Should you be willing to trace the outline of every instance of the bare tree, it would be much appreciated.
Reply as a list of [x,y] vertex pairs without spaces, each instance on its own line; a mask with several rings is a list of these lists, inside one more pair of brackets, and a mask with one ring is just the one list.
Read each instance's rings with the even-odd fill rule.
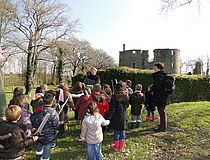
[[66,57],[69,62],[69,67],[72,68],[72,75],[75,75],[78,71],[82,70],[83,71],[86,67],[89,62],[89,61],[91,57],[91,52],[93,52],[93,48],[92,48],[90,43],[89,42],[85,40],[81,40],[74,38],[73,37],[70,41],[69,45],[70,47],[68,52],[67,57]]
[[199,9],[200,9],[200,2],[201,4],[200,0],[161,0],[161,7],[162,5],[161,10],[163,12],[165,11],[166,13],[171,10],[173,10],[179,7],[186,6],[184,5],[189,5],[193,3],[196,3]]
[[18,11],[13,12],[14,22],[14,26],[18,31],[14,37],[16,38],[11,42],[23,52],[27,54],[26,78],[25,86],[26,90],[26,94],[28,94],[32,87],[32,83],[34,76],[36,72],[37,65],[40,54],[52,46],[60,39],[74,32],[77,25],[78,21],[70,21],[66,18],[66,14],[69,8],[68,8],[55,0],[17,0],[15,4]]
[[107,52],[101,49],[95,49],[95,53],[94,51],[93,54],[91,58],[91,62],[92,64],[90,65],[94,66],[99,69],[104,69],[111,66],[115,66],[115,63],[113,58],[107,54]]
[[11,45],[8,41],[10,38],[11,33],[14,32],[14,27],[12,25],[12,13],[16,11],[15,10],[11,2],[11,0],[0,0],[0,34],[0,47],[2,47],[4,51],[4,58],[1,62],[0,67],[3,67],[5,64],[10,58],[11,61],[11,56],[15,55],[16,53],[13,49],[12,51]]

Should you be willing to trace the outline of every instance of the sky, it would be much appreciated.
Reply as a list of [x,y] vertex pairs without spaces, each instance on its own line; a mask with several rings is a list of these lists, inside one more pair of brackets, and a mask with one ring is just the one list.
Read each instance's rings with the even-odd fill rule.
[[192,59],[196,59],[202,56],[205,57],[210,54],[210,11],[210,3],[208,3],[204,0],[201,0],[200,11],[197,4],[188,5],[177,9],[167,14],[160,13],[161,4],[160,0],[59,0],[63,3],[68,5],[71,9],[71,13],[74,18],[79,18],[82,27],[79,33],[75,34],[78,38],[88,40],[94,48],[102,49],[115,59],[118,64],[119,58],[119,51],[122,51],[124,43],[126,45],[125,50],[138,49],[142,49],[149,50],[152,59],[153,49],[162,48],[173,48],[180,49],[180,55],[182,60]]

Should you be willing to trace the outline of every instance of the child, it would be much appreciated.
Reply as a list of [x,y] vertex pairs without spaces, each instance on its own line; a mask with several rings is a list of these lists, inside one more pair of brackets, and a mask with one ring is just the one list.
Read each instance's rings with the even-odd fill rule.
[[[79,81],[78,80],[73,88],[72,93],[71,91],[73,102],[76,106],[76,104],[80,96],[84,95],[83,91],[84,89],[84,84],[81,82]],[[79,122],[78,119],[78,112],[75,108],[74,111],[74,119],[78,122]]]
[[[153,96],[151,89],[152,85],[150,85],[149,84],[148,89],[145,94],[146,99],[145,104],[145,105],[147,112],[146,120],[144,121],[148,122],[149,120],[154,121],[155,121],[154,110],[155,112],[155,107],[154,103]],[[150,117],[150,113],[151,115],[151,120]]]
[[44,104],[43,100],[44,94],[43,88],[39,87],[37,87],[35,91],[35,93],[32,97],[32,99],[30,103],[31,107],[32,105],[33,111],[34,112],[35,112],[39,110],[42,110]]
[[68,98],[68,102],[65,105],[59,116],[60,125],[59,128],[59,133],[57,133],[61,136],[63,136],[65,133],[67,129],[68,131],[69,127],[69,115],[68,113],[70,108],[75,109],[75,108],[72,97],[71,93],[69,92],[68,85],[65,83],[60,83],[56,91],[56,95],[55,98],[58,104],[59,103],[61,107],[65,102]]
[[47,91],[45,94],[43,99],[45,104],[44,103],[43,109],[32,114],[31,119],[32,125],[34,128],[38,128],[40,125],[45,115],[49,112],[50,116],[47,122],[42,130],[40,137],[39,135],[39,140],[37,141],[36,156],[36,160],[47,159],[49,160],[50,158],[51,153],[51,149],[56,142],[57,131],[56,129],[58,128],[59,124],[59,118],[55,108],[52,108],[54,100],[55,95],[56,94],[51,91]]
[[141,84],[137,84],[135,87],[135,91],[132,95],[131,93],[130,99],[131,109],[131,129],[135,128],[139,128],[140,127],[141,119],[141,115],[142,105],[144,104],[145,98],[143,93],[141,93],[142,89],[142,85]]
[[98,108],[94,102],[90,102],[88,106],[89,114],[89,115],[85,117],[82,123],[82,131],[80,137],[82,141],[86,141],[87,145],[87,154],[88,154],[87,158],[88,160],[92,160],[96,159],[97,160],[101,160],[102,158],[102,154],[101,147],[103,139],[103,134],[101,125],[104,126],[108,125],[109,124],[109,120],[105,120],[102,115],[101,116],[98,112]]
[[6,117],[6,121],[1,121],[0,124],[1,131],[0,134],[0,159],[11,159],[15,160],[24,159],[23,156],[24,151],[26,146],[27,146],[38,139],[38,137],[37,136],[29,137],[26,138],[24,135],[24,131],[17,125],[17,121],[20,119],[21,115],[21,109],[19,106],[15,105],[11,105],[6,109],[5,113]]
[[115,142],[112,146],[112,149],[116,151],[122,151],[124,147],[125,143],[125,138],[126,138],[125,134],[126,124],[127,115],[126,110],[129,105],[129,98],[128,91],[124,82],[120,81],[120,82],[116,84],[115,92],[112,96],[110,104],[110,108],[107,114],[107,119],[110,119],[110,129],[114,129],[114,138]]
[[20,126],[24,131],[26,136],[29,137],[31,134],[32,127],[30,119],[31,113],[29,110],[29,105],[25,100],[23,93],[23,89],[19,87],[16,87],[13,92],[13,97],[10,101],[8,106],[12,105],[16,105],[20,107],[21,107],[21,117],[17,122],[18,126]]
[[101,89],[101,85],[99,84],[95,84],[93,87],[92,93],[91,93],[90,97],[90,101],[92,101],[96,103],[98,108],[99,113],[104,117],[108,110],[109,110],[109,105],[107,100],[106,102],[106,96],[102,93],[100,93]]
[[133,91],[131,87],[132,85],[132,81],[130,80],[126,80],[125,82],[126,84],[126,88],[128,89],[129,97],[132,93],[133,95]]
[[78,121],[82,122],[84,118],[86,113],[87,113],[88,109],[88,105],[90,101],[89,98],[90,100],[91,89],[88,87],[87,86],[84,90],[84,95],[80,96],[78,100],[77,101],[76,106],[76,110],[78,113]]

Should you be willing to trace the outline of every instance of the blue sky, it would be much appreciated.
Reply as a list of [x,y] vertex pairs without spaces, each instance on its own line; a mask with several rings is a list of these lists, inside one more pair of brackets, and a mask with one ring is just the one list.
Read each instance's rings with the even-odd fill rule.
[[210,4],[206,3],[202,3],[200,12],[199,13],[197,5],[186,6],[175,10],[167,15],[160,14],[160,0],[59,0],[63,3],[67,4],[72,10],[73,17],[80,19],[80,22],[83,26],[80,33],[76,33],[78,38],[87,40],[96,48],[100,48],[104,50],[118,62],[119,53],[122,49],[123,44],[126,44],[126,49],[148,49],[152,55],[153,49],[160,48],[176,48],[181,50],[180,54],[182,59],[195,59],[202,55],[205,57],[210,54],[210,47],[209,43],[210,33]]

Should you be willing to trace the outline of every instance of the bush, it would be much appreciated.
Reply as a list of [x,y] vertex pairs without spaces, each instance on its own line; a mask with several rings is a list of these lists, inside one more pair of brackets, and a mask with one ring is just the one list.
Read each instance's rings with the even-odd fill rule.
[[[209,82],[210,80],[207,76],[197,75],[175,75],[176,79],[175,83],[176,87],[176,88],[173,94],[169,96],[169,101],[170,103],[179,102],[202,101],[210,100],[210,86]],[[148,85],[152,84],[153,78],[152,80],[152,75],[153,71],[151,70],[132,69],[127,67],[118,67],[114,68],[108,68],[105,70],[99,70],[98,73],[101,79],[101,84],[108,84],[112,86],[112,82],[115,83],[115,78],[117,81],[121,80],[126,81],[124,80],[130,79],[132,82],[132,88],[134,89],[135,85],[139,83],[142,84],[143,88],[143,92],[145,92],[147,88]],[[78,80],[83,82],[86,76],[87,75],[81,74],[79,74],[72,78],[72,83],[75,84]]]

